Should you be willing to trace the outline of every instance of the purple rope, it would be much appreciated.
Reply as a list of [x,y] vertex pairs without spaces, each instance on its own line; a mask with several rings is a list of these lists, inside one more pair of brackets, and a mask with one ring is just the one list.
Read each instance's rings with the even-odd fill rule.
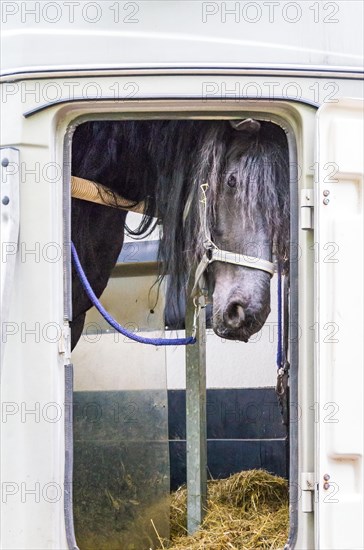
[[93,291],[82,267],[74,244],[71,242],[72,257],[77,274],[84,289],[91,302],[104,318],[114,329],[130,339],[140,343],[158,346],[173,346],[194,344],[196,340],[194,337],[170,339],[160,338],[147,338],[139,336],[129,331],[116,322],[104,308]]
[[278,268],[277,272],[278,276],[278,333],[277,354],[277,358],[276,360],[278,368],[282,367],[283,356],[282,343],[282,278],[281,267],[278,263]]

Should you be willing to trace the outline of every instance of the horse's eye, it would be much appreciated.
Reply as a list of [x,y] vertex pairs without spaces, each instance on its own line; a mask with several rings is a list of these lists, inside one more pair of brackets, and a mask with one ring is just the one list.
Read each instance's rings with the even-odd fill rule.
[[233,174],[231,174],[228,179],[227,182],[228,186],[232,188],[236,187],[237,181],[236,176]]

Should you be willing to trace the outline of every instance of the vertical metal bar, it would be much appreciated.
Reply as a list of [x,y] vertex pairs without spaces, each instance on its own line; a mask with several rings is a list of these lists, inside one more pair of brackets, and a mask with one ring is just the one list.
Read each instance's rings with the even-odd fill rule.
[[[206,510],[207,488],[207,444],[206,421],[206,329],[205,298],[201,295],[200,300],[201,309],[197,321],[196,344],[186,347],[186,438],[187,460],[187,529],[189,534],[193,534],[199,528]],[[186,313],[186,331],[188,335],[192,334],[194,315],[194,307],[193,300],[189,297]]]

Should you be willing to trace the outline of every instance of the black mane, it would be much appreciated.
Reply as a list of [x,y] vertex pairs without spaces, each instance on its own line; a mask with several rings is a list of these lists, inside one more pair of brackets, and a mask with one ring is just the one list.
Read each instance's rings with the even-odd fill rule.
[[[210,230],[213,235],[216,207],[229,160],[237,159],[239,182],[237,200],[243,205],[244,213],[254,225],[254,212],[258,209],[262,210],[268,223],[271,237],[275,244],[275,254],[280,261],[288,256],[289,222],[289,188],[287,140],[284,131],[275,124],[262,122],[260,131],[254,135],[234,129],[228,121],[178,121],[154,120],[150,121],[108,121],[88,122],[78,127],[73,139],[73,175],[96,181],[108,187],[111,193],[117,193],[132,201],[147,200],[147,211],[138,229],[132,233],[136,236],[141,236],[153,229],[153,220],[150,216],[157,216],[162,220],[163,232],[160,244],[161,276],[169,273],[172,286],[179,291],[183,288],[190,269],[203,254],[203,237],[199,209],[199,199],[200,185],[208,182],[208,219]],[[191,203],[186,220],[182,217],[188,199]]]

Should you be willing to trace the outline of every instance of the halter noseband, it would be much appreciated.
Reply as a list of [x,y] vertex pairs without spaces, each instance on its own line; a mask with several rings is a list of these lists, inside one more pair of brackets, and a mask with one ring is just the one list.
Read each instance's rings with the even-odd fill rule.
[[[269,273],[272,278],[274,271],[274,264],[267,260],[253,256],[222,250],[212,241],[207,222],[207,198],[206,191],[209,184],[204,184],[200,186],[202,194],[202,199],[200,199],[200,212],[202,220],[204,234],[205,238],[203,244],[205,251],[203,256],[196,270],[193,291],[195,294],[199,284],[200,280],[208,265],[216,261],[259,270]],[[187,212],[185,209],[184,216],[185,220]],[[187,209],[191,204],[187,205]]]

